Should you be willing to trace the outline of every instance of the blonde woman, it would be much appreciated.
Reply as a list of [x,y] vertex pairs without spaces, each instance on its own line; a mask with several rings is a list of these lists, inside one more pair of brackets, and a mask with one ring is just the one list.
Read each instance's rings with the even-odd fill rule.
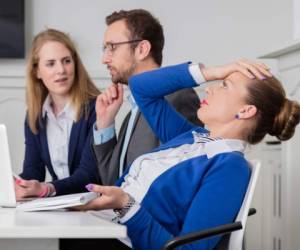
[[[16,180],[15,187],[17,200],[27,197],[43,197],[82,192],[86,184],[91,182],[98,182],[96,165],[90,145],[90,138],[93,125],[95,121],[95,99],[100,92],[93,83],[84,67],[72,41],[65,33],[52,29],[47,29],[36,36],[33,41],[27,64],[27,84],[26,88],[27,104],[27,115],[25,123],[25,157],[23,167],[23,172],[19,175],[22,179]],[[52,178],[51,183],[44,182],[47,168]]]

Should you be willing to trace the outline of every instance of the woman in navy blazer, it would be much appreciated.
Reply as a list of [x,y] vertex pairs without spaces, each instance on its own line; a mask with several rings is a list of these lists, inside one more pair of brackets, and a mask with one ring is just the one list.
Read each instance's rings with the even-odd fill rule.
[[[92,127],[95,121],[95,99],[100,92],[93,83],[84,67],[72,41],[65,33],[52,29],[47,29],[36,36],[33,42],[27,65],[27,84],[26,88],[27,106],[27,114],[25,122],[25,157],[23,167],[23,171],[20,175],[21,179],[16,179],[15,186],[17,200],[27,197],[42,197],[74,193],[83,192],[85,185],[91,182],[99,182],[96,164],[90,144]],[[52,182],[45,182],[46,170],[48,170],[52,178]]]

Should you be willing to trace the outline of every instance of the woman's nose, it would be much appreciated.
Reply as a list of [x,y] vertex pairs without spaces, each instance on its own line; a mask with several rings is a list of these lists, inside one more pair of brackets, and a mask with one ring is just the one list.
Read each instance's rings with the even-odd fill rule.
[[206,94],[210,94],[211,92],[211,86],[209,86],[205,88],[205,90]]
[[218,89],[221,85],[219,83],[216,83],[209,85],[205,90],[207,94],[214,94]]
[[57,66],[57,72],[61,74],[65,73],[66,69],[65,70],[65,65],[62,63],[58,63]]

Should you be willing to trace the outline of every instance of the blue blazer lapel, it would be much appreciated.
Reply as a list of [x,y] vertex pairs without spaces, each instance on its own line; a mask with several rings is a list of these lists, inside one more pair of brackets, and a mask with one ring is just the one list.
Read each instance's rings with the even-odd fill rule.
[[44,117],[46,118],[42,118],[40,122],[40,126],[39,130],[40,136],[40,141],[42,149],[42,153],[45,158],[46,162],[46,164],[48,167],[49,172],[52,173],[50,174],[56,178],[53,179],[57,178],[57,177],[53,169],[53,167],[51,161],[48,144],[47,133],[46,125],[47,123],[47,116]]
[[[69,167],[73,165],[72,164],[74,159],[74,154],[75,154],[78,143],[82,122],[78,121],[79,122],[74,122],[72,126],[70,137],[69,145],[68,160]],[[71,168],[70,171],[71,173]]]

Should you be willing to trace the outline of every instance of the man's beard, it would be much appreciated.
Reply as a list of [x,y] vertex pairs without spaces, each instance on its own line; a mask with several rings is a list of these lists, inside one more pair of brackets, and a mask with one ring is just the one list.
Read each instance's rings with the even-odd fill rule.
[[133,63],[128,69],[122,72],[120,72],[115,69],[116,72],[118,72],[114,75],[113,75],[111,79],[113,83],[118,84],[116,83],[120,83],[123,84],[128,85],[128,80],[133,74],[136,68],[136,63]]

